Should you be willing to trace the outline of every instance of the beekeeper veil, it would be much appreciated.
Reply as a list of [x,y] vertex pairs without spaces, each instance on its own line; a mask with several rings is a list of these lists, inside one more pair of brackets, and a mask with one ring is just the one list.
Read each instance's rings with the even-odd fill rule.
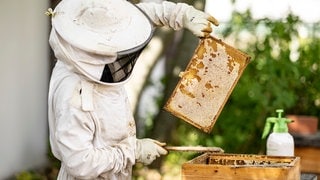
[[151,39],[153,31],[153,27],[148,18],[140,9],[133,4],[124,0],[62,0],[57,6],[52,14],[52,28],[49,41],[52,48],[57,58],[62,61],[75,71],[82,74],[93,81],[105,84],[116,84],[125,82],[129,78],[137,59],[143,49]]

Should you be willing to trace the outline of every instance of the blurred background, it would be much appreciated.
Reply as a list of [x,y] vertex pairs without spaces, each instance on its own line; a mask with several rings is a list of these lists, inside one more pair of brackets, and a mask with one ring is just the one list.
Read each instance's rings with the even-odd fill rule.
[[[174,31],[166,27],[158,28],[152,40],[141,56],[135,68],[133,78],[126,86],[135,114],[138,138],[151,137],[175,146],[215,146],[223,148],[227,153],[242,153],[265,154],[265,140],[261,140],[262,131],[267,117],[276,115],[275,110],[283,107],[285,114],[304,115],[320,118],[320,24],[320,14],[317,8],[320,4],[319,0],[206,0],[181,0],[172,2],[184,2],[210,13],[220,21],[220,26],[213,29],[212,36],[216,37],[251,56],[251,61],[241,77],[213,128],[209,135],[180,120],[163,110],[164,105],[179,80],[178,73],[184,70],[200,40],[186,30]],[[54,8],[60,0],[1,0],[0,5],[0,40],[0,80],[1,84],[0,97],[0,144],[0,179],[54,179],[60,164],[51,155],[48,143],[47,110],[47,98],[49,79],[54,60],[48,44],[48,36],[50,29],[50,18],[43,14],[50,7]],[[134,171],[134,179],[179,179],[181,164],[198,155],[193,153],[170,152],[167,156],[160,159],[149,166],[136,165]],[[135,4],[141,1],[133,0]]]

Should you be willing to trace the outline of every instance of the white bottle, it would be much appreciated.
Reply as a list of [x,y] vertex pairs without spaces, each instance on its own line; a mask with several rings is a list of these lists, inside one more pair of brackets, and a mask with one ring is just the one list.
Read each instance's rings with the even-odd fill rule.
[[273,131],[269,136],[267,140],[267,150],[266,154],[272,156],[294,156],[294,140],[292,136],[288,133],[288,129],[287,124],[288,123],[292,122],[292,120],[285,118],[281,118],[281,114],[284,110],[280,109],[275,111],[278,113],[278,117],[271,117],[267,118],[266,124],[264,130],[262,138],[265,138],[269,132],[271,128],[271,123],[275,124],[273,125]]
[[282,133],[274,132],[270,134],[267,140],[267,150],[266,154],[272,156],[294,156],[294,141],[292,136],[288,133]]

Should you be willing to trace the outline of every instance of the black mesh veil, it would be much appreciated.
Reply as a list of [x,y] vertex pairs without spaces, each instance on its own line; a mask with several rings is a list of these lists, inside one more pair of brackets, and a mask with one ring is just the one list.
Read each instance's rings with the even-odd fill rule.
[[103,82],[110,83],[120,82],[126,80],[131,74],[134,66],[138,58],[143,50],[147,45],[150,40],[150,38],[146,43],[141,46],[140,47],[125,51],[119,52],[116,61],[112,63],[108,64],[105,65],[102,75],[100,80]]

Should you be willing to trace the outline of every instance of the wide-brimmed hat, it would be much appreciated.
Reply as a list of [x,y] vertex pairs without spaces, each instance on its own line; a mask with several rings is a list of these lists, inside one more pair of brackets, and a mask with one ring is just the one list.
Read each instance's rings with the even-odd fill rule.
[[124,51],[140,46],[150,39],[153,29],[152,25],[146,15],[137,7],[133,4],[125,0],[63,0],[56,6],[52,20],[52,25],[60,36],[66,41],[75,47],[88,52],[103,55],[109,55],[117,52]]

